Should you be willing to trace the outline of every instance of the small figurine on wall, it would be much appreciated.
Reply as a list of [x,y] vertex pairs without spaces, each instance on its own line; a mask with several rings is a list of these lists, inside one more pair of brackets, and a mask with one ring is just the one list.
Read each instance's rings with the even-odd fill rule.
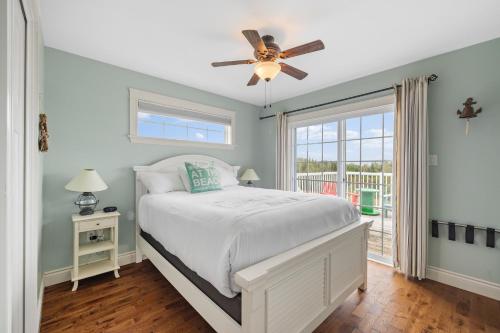
[[47,123],[47,115],[43,113],[42,112],[39,116],[39,138],[38,143],[40,152],[47,152],[48,150],[48,139],[49,137]]
[[470,118],[476,118],[478,114],[482,112],[482,108],[480,108],[475,111],[473,105],[477,104],[478,103],[472,99],[474,98],[470,97],[463,103],[464,107],[462,111],[458,110],[457,111],[458,116],[459,114],[459,118],[463,118],[466,119],[466,130],[465,132],[467,136],[469,133],[470,122]]

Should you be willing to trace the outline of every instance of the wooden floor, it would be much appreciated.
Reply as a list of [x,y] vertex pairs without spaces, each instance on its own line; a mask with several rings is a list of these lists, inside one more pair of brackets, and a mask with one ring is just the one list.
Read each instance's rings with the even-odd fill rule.
[[[41,332],[214,332],[211,328],[147,260],[142,263],[123,266],[120,272],[121,278],[115,280],[112,273],[81,281],[77,292],[71,292],[71,284],[68,282],[46,288],[44,297]],[[500,302],[431,281],[418,282],[410,281],[385,266],[370,262],[369,266],[368,289],[365,293],[355,292],[315,331],[318,332],[496,332],[500,332]]]

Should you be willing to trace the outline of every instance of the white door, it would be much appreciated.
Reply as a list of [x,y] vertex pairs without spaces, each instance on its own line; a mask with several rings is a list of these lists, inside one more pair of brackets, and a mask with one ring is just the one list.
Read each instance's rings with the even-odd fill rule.
[[26,50],[26,20],[20,0],[12,1],[13,9],[13,18],[11,67],[12,71],[11,83],[12,123],[9,169],[8,171],[9,179],[7,180],[9,184],[8,207],[10,211],[8,222],[9,226],[11,243],[9,257],[11,261],[12,272],[11,276],[12,296],[12,332],[23,332],[24,314],[24,221],[25,186],[24,182],[25,172],[25,114]]

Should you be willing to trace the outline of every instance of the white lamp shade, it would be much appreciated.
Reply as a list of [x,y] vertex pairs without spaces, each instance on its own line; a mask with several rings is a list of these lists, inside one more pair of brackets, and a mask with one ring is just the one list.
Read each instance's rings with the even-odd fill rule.
[[246,169],[242,176],[241,176],[240,180],[247,181],[251,181],[260,180],[260,179],[256,173],[254,169]]
[[83,169],[80,174],[72,179],[65,187],[66,190],[77,192],[94,192],[106,190],[108,187],[101,177],[99,175],[95,169]]
[[273,61],[264,61],[262,62],[258,62],[255,67],[254,71],[261,79],[266,80],[271,80],[275,78],[277,74],[281,71],[281,66],[277,63]]

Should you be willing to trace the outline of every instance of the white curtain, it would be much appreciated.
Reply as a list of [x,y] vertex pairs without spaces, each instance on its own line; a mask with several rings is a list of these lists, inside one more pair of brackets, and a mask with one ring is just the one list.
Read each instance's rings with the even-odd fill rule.
[[288,122],[287,115],[281,112],[276,114],[276,158],[276,189],[283,190],[290,190],[290,170],[288,160],[289,159],[288,152]]
[[396,193],[396,223],[394,263],[397,268],[408,277],[425,278],[427,251],[427,239],[428,207],[427,203],[428,173],[427,159],[428,151],[428,136],[427,97],[428,77],[421,77],[416,79],[405,79],[402,83],[401,87],[396,90],[397,107],[396,112]]

